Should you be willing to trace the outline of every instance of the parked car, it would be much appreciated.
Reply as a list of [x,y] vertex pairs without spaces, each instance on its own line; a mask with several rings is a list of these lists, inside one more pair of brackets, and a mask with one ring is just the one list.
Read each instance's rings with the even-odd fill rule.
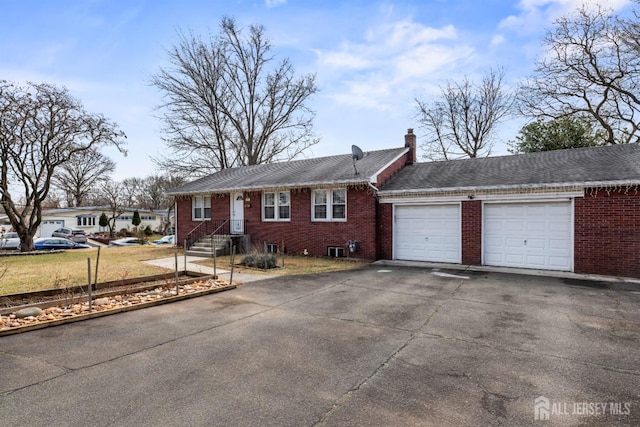
[[73,241],[77,243],[87,243],[87,236],[84,230],[80,229],[76,229],[67,227],[61,227],[56,230],[52,233],[52,237],[60,237],[68,239]]
[[149,244],[146,240],[133,237],[126,237],[128,238],[124,238],[113,240],[109,242],[109,246],[113,247],[130,246],[134,246],[147,245]]
[[65,238],[53,237],[48,237],[44,238],[39,238],[34,240],[34,248],[37,250],[44,250],[67,249],[81,249],[92,248],[89,245],[75,242],[71,240]]
[[156,244],[173,244],[174,242],[174,235],[167,235],[157,240],[152,241],[151,243]]
[[5,250],[9,249],[18,250],[20,249],[20,238],[16,232],[7,232],[0,236],[0,248]]

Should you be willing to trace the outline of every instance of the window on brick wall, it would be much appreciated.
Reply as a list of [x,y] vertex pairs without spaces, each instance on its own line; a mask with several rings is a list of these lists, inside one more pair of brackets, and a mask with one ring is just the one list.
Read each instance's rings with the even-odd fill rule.
[[346,195],[346,189],[318,189],[313,191],[312,196],[312,221],[346,221],[346,208],[347,204]]
[[287,190],[282,192],[267,192],[263,193],[262,216],[263,221],[290,221],[291,212],[290,211],[290,194]]
[[204,220],[211,220],[211,198],[206,196],[194,196],[192,199],[192,219],[201,221]]

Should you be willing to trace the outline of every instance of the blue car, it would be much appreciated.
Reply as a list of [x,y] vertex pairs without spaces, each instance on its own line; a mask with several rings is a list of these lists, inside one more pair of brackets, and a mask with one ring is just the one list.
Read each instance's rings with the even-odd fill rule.
[[67,249],[84,249],[92,247],[85,244],[77,243],[65,238],[51,237],[49,238],[40,238],[34,240],[34,248],[37,250],[44,250]]

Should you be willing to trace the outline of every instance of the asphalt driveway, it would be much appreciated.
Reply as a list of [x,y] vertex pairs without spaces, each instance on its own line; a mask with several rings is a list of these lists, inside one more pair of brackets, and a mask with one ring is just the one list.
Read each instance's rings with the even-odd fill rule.
[[369,266],[360,270],[301,277],[281,277],[249,283],[230,291],[176,303],[0,338],[0,425],[131,426],[288,426],[603,425],[640,425],[640,285],[489,273],[436,271],[426,268]]

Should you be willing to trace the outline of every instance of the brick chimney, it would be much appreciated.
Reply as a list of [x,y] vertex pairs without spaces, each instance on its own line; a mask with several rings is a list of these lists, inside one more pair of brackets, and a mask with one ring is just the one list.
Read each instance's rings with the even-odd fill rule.
[[409,128],[405,137],[405,147],[409,147],[409,151],[407,154],[407,159],[406,164],[409,165],[416,163],[416,136],[413,132],[413,128]]

